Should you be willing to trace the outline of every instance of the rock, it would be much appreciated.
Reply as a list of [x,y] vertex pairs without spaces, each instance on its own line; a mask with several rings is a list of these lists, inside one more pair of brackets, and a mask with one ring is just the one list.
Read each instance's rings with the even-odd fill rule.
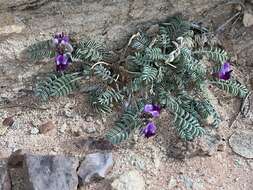
[[39,128],[40,133],[44,134],[52,130],[56,127],[52,121],[48,121],[47,123],[42,124]]
[[112,184],[112,189],[115,190],[145,190],[145,183],[144,178],[140,175],[138,171],[134,170],[130,171],[128,171],[123,174],[117,179],[114,180]]
[[113,164],[112,153],[92,153],[94,154],[89,154],[86,156],[84,161],[82,161],[80,166],[78,170],[78,175],[80,178],[83,184],[90,182],[91,178],[93,177],[97,177],[104,178],[109,169],[111,168]]
[[236,132],[231,136],[229,140],[229,144],[234,152],[246,158],[253,158],[253,131],[251,130],[246,130],[244,131]]
[[78,159],[72,157],[68,157],[57,155],[59,156],[55,156],[45,155],[47,156],[35,155],[25,154],[24,161],[24,170],[27,180],[25,184],[27,190],[76,190],[78,185],[78,178],[76,172],[78,165]]
[[85,127],[85,132],[89,134],[97,132],[96,131],[96,130],[95,126],[90,126],[86,128]]
[[0,124],[0,136],[3,136],[7,131],[9,127],[10,126],[5,126]]
[[58,129],[60,133],[65,133],[65,132],[67,128],[67,124],[65,123],[58,128]]
[[177,185],[177,181],[172,175],[171,178],[169,182],[168,187],[169,190],[174,189]]
[[8,169],[8,165],[6,160],[0,160],[0,189],[3,190],[11,190],[11,182],[10,175]]
[[12,129],[19,129],[22,125],[19,121],[15,120],[13,124],[11,126]]
[[37,135],[39,133],[39,129],[36,127],[32,127],[32,130],[31,128],[30,132],[32,135]]
[[8,126],[11,127],[13,125],[14,121],[13,117],[8,117],[4,119],[2,123],[4,126]]
[[63,113],[64,113],[64,115],[68,118],[73,118],[77,115],[73,112],[74,111],[68,108],[66,109],[65,109]]
[[23,166],[24,156],[24,155],[26,152],[26,151],[22,149],[18,149],[20,150],[17,150],[11,154],[8,160],[8,163],[9,167],[14,168]]
[[201,137],[194,140],[195,141],[190,141],[182,142],[181,140],[177,140],[179,141],[174,143],[169,147],[169,156],[179,159],[189,158],[197,156],[212,156],[215,152],[219,151],[223,151],[225,148],[225,143],[222,139],[220,135],[215,133],[214,131],[208,130],[207,129],[207,133]]
[[253,25],[253,13],[247,12],[245,10],[243,18],[243,23],[245,27],[249,27]]

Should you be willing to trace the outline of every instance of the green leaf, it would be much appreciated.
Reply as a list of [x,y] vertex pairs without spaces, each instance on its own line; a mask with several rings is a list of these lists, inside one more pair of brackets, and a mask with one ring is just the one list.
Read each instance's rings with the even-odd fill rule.
[[171,40],[175,40],[178,36],[179,37],[187,35],[190,29],[190,23],[184,20],[180,17],[178,16],[177,16],[169,18],[165,23],[160,24],[160,33],[168,35]]
[[226,51],[223,50],[218,48],[213,48],[209,49],[201,49],[193,52],[193,55],[204,55],[208,57],[210,59],[216,62],[221,64],[225,62],[229,57]]
[[26,51],[28,54],[30,59],[37,61],[47,58],[51,58],[55,56],[56,55],[55,51],[52,46],[52,40],[45,40],[47,41],[42,41],[34,44],[30,46],[26,49]]
[[91,41],[82,41],[77,45],[77,49],[76,50],[73,54],[73,59],[85,61],[96,61],[94,62],[100,61],[104,58],[103,57],[106,53],[106,51],[104,45],[98,42],[89,40]]
[[134,130],[138,129],[141,125],[141,121],[139,118],[138,112],[135,110],[129,109],[125,111],[121,117],[115,124],[115,126],[106,133],[106,137],[111,143],[116,144],[117,144],[127,139]]
[[35,94],[36,96],[41,98],[43,101],[47,101],[49,97],[54,96],[64,96],[70,94],[73,90],[77,89],[78,85],[77,86],[77,81],[81,79],[81,78],[78,73],[75,73],[71,74],[67,74],[59,76],[53,74],[45,79],[47,80],[45,80],[40,82],[36,85]]
[[229,79],[231,80],[216,80],[210,81],[210,83],[227,92],[234,96],[237,96],[242,98],[246,97],[246,96],[249,92],[247,88],[239,82],[238,81],[234,79]]

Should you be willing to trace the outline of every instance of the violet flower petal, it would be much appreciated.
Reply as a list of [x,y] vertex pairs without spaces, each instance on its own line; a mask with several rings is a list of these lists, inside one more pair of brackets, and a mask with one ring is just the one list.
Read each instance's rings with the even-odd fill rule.
[[160,113],[161,110],[159,106],[151,104],[146,104],[144,108],[144,112],[149,113],[154,117],[158,117]]
[[55,59],[56,65],[56,70],[58,71],[62,71],[66,70],[68,65],[70,61],[70,59],[68,55],[66,54],[60,54],[58,55],[57,55]]
[[146,126],[146,127],[141,130],[141,134],[142,134],[147,138],[149,138],[155,135],[156,133],[156,127],[153,122],[149,122]]
[[229,62],[225,62],[222,66],[222,69],[224,73],[229,72],[231,69],[231,67]]
[[232,72],[230,63],[229,62],[225,62],[221,67],[221,70],[220,68],[219,72],[211,74],[213,75],[213,76],[223,80],[229,80],[231,76],[231,72]]
[[153,107],[155,107],[151,104],[146,104],[144,107],[144,112],[148,112],[153,111]]

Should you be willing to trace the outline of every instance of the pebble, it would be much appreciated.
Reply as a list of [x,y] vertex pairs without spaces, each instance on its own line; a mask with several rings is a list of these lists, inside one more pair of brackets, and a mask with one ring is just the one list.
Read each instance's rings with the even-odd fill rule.
[[89,134],[97,132],[96,131],[96,130],[95,126],[90,126],[86,128],[85,131],[85,132]]
[[13,117],[8,117],[4,119],[2,123],[4,126],[8,126],[11,127],[13,125],[14,121]]
[[30,132],[32,135],[37,135],[39,133],[39,129],[35,127],[33,127]]
[[73,113],[73,111],[69,109],[65,109],[64,111],[64,115],[68,118],[74,118],[75,117],[75,113]]
[[65,123],[58,128],[58,129],[60,133],[65,133],[65,132],[67,128],[67,124]]
[[6,130],[10,127],[6,126],[0,125],[0,136],[2,136],[8,131]]

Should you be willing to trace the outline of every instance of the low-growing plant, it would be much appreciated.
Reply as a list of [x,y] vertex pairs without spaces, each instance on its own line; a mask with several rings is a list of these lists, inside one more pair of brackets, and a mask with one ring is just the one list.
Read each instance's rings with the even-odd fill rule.
[[[150,36],[142,30],[132,36],[126,46],[120,54],[108,50],[103,44],[89,40],[82,40],[78,42],[62,33],[56,35],[50,40],[33,45],[28,51],[32,59],[39,60],[55,56],[56,71],[52,73],[44,80],[37,83],[35,91],[35,95],[46,101],[52,96],[61,96],[69,94],[74,90],[79,89],[88,93],[90,103],[96,112],[109,113],[115,109],[121,110],[122,114],[105,136],[111,143],[116,144],[128,138],[134,131],[139,130],[140,134],[148,138],[156,134],[155,119],[159,118],[159,114],[163,110],[170,112],[174,117],[174,126],[180,138],[184,140],[191,140],[204,134],[205,130],[204,126],[218,127],[221,119],[210,98],[209,86],[215,86],[235,96],[246,97],[249,92],[245,86],[240,83],[233,77],[228,53],[214,44],[208,37],[208,30],[197,25],[183,20],[179,17],[173,17],[159,25],[159,33]],[[199,36],[207,36],[205,41]],[[86,80],[90,81],[88,83],[82,82]]]

